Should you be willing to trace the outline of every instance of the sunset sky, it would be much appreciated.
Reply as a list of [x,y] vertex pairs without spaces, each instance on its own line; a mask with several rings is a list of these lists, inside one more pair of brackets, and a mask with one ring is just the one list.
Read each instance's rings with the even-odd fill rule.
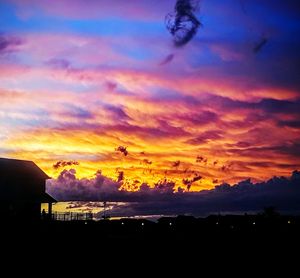
[[122,183],[122,189],[137,190],[143,182],[151,186],[167,179],[183,190],[199,191],[203,189],[210,189],[223,182],[234,183],[250,178],[257,183],[275,176],[289,176],[293,170],[300,169],[300,9],[298,1],[286,0],[202,0],[196,15],[202,24],[194,38],[181,47],[175,46],[172,36],[165,26],[165,16],[174,10],[176,0],[59,0],[0,0],[0,157],[32,160],[50,176],[56,179],[64,169],[75,169],[77,178],[93,179],[96,172]]

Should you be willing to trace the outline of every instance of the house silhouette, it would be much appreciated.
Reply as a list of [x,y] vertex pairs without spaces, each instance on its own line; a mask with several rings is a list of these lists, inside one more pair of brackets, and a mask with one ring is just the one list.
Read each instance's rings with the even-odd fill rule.
[[39,220],[41,217],[41,203],[48,203],[48,214],[51,215],[52,211],[52,203],[56,202],[56,200],[46,193],[45,183],[50,177],[37,166],[34,162],[30,161],[12,159],[0,158],[0,212],[2,219],[17,220]]

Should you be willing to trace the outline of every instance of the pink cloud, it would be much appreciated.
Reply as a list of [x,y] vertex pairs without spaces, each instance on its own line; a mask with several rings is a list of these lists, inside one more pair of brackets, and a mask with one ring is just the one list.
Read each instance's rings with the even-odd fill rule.
[[17,11],[20,18],[27,19],[34,15],[36,11],[41,11],[46,14],[66,18],[80,19],[93,18],[111,18],[126,17],[140,20],[159,19],[164,18],[164,15],[173,7],[173,1],[169,0],[165,0],[162,2],[159,0],[153,0],[150,2],[146,0],[132,0],[129,2],[121,0],[114,0],[113,6],[109,0],[89,0],[88,2],[83,0],[67,0],[55,1],[47,0],[43,1],[35,0],[11,0],[17,7]]

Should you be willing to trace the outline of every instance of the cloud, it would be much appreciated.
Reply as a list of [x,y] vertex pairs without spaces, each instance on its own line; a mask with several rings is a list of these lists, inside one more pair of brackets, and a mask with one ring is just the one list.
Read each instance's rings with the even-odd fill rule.
[[151,165],[152,163],[153,162],[148,159],[143,159],[142,162],[144,165]]
[[57,68],[66,69],[70,68],[71,64],[69,63],[71,62],[66,59],[61,59],[53,58],[45,62],[45,64],[51,66],[49,67]]
[[207,164],[208,160],[208,159],[200,155],[197,155],[196,159],[196,163],[201,163],[204,162],[202,163]]
[[124,179],[124,171],[120,171],[118,174],[117,182],[119,183],[123,181]]
[[119,146],[114,150],[121,153],[125,155],[123,156],[127,156],[128,154],[127,147],[121,146]]
[[170,54],[166,56],[159,64],[161,66],[165,65],[169,63],[174,59],[175,55],[174,54]]
[[202,176],[201,176],[197,174],[194,175],[196,176],[191,179],[184,179],[183,178],[182,183],[187,186],[187,190],[189,191],[193,183],[202,179]]
[[[214,189],[197,192],[185,192],[181,190],[175,192],[175,182],[165,179],[155,183],[153,188],[146,184],[142,184],[141,188],[136,192],[131,192],[120,190],[122,184],[104,176],[99,171],[93,179],[76,179],[76,170],[70,170],[63,170],[57,179],[48,180],[47,185],[47,192],[60,201],[112,201],[125,202],[121,209],[117,208],[109,212],[110,215],[115,215],[122,216],[164,214],[168,215],[181,214],[206,215],[212,213],[220,213],[224,212],[239,213],[261,211],[264,207],[273,206],[278,210],[282,212],[295,213],[300,211],[300,171],[294,171],[290,177],[275,177],[264,182],[256,183],[252,183],[249,178],[233,185],[227,184],[216,185]],[[201,176],[196,175],[191,181],[201,180]]]
[[216,123],[219,119],[218,114],[214,112],[210,111],[204,111],[196,113],[191,113],[192,111],[190,113],[181,115],[178,115],[178,119],[193,125],[200,126],[206,125],[213,122],[214,123]]
[[260,52],[267,43],[269,39],[266,37],[262,37],[259,42],[256,43],[253,49],[253,52],[256,53]]
[[[257,181],[267,179],[275,173],[286,175],[288,171],[299,168],[299,148],[296,144],[299,140],[299,38],[293,34],[298,34],[300,20],[294,20],[298,5],[289,1],[245,1],[247,16],[241,13],[238,1],[203,1],[203,15],[207,25],[199,38],[195,36],[187,47],[174,51],[162,21],[165,14],[173,9],[177,0],[137,0],[130,1],[116,0],[113,5],[108,1],[64,0],[60,1],[12,0],[2,7],[12,17],[3,18],[2,29],[9,33],[0,36],[1,59],[8,57],[0,66],[0,111],[1,133],[0,147],[2,154],[20,158],[33,159],[51,176],[56,176],[58,172],[52,164],[64,157],[70,157],[81,162],[78,177],[92,175],[98,168],[116,177],[115,168],[125,171],[126,180],[132,183],[136,180],[152,184],[165,176],[164,171],[180,185],[183,178],[191,178],[183,169],[200,170],[204,180],[193,185],[192,190],[213,187],[212,181],[215,177],[219,180],[232,183],[252,175]],[[252,55],[252,43],[265,31],[272,39],[259,55]],[[156,65],[164,58],[170,59],[176,51],[176,59],[165,67]],[[122,153],[112,151],[119,146],[127,147],[130,154],[125,157]],[[220,171],[221,167],[228,164],[228,160],[236,161],[230,171]],[[31,13],[23,23],[16,17],[25,10]],[[171,161],[181,160],[180,170],[171,167]],[[194,161],[198,154],[207,159],[208,163]],[[143,158],[153,161],[153,165],[141,164]],[[138,154],[145,150],[147,156],[141,158]],[[217,158],[219,162],[214,168],[213,163]]]
[[174,168],[178,168],[180,166],[181,162],[182,161],[178,160],[174,162],[173,161],[171,167]]
[[281,154],[290,156],[296,158],[298,158],[300,154],[300,144],[296,142],[289,142],[287,143],[278,145],[268,146],[261,146],[255,147],[257,146],[242,148],[233,148],[226,150],[231,154],[238,154],[245,157],[245,156],[249,156],[253,158],[257,157],[259,154],[264,153],[265,157],[268,153],[270,154],[274,154],[274,153],[278,155]]
[[170,13],[166,16],[165,21],[166,26],[169,31],[173,37],[174,43],[175,46],[180,47],[186,44],[196,35],[198,28],[202,25],[195,15],[194,13],[197,9],[199,1],[183,0],[176,0],[175,11],[174,13]]
[[19,46],[23,44],[23,42],[20,38],[11,36],[7,36],[0,33],[0,55],[1,55],[14,52],[17,51]]
[[116,194],[116,196],[120,195],[119,190],[121,183],[113,180],[107,177],[102,175],[101,170],[96,173],[94,178],[90,179],[82,178],[84,179],[77,179],[76,174],[76,170],[74,169],[66,170],[65,168],[60,174],[57,179],[52,179],[47,181],[47,192],[56,198],[60,201],[68,200],[69,201],[79,201],[84,200],[88,201],[101,200],[105,199],[107,195]]
[[200,145],[205,143],[209,141],[210,140],[217,140],[222,138],[223,136],[220,131],[216,130],[211,130],[213,131],[207,131],[194,138],[190,139],[186,141],[188,144],[195,145]]
[[79,165],[79,162],[77,161],[69,161],[59,160],[61,161],[57,161],[54,165],[53,163],[53,168],[56,169],[62,168],[68,166]]
[[298,120],[282,120],[278,121],[278,125],[281,126],[285,126],[299,129],[300,127],[300,119]]
[[167,0],[163,2],[154,0],[150,4],[148,0],[132,0],[129,2],[125,2],[122,0],[114,0],[113,6],[108,0],[91,0],[88,4],[83,0],[63,0],[56,2],[49,0],[42,1],[36,0],[29,0],[25,2],[21,0],[12,0],[11,2],[15,3],[18,16],[23,19],[28,19],[34,16],[39,12],[46,16],[48,15],[70,19],[78,19],[111,18],[132,18],[143,21],[151,19],[157,19],[162,17],[163,15],[162,11],[170,5],[170,0]]

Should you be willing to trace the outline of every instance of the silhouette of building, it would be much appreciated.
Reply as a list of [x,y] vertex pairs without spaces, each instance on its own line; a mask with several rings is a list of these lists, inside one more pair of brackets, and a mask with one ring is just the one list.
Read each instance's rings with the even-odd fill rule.
[[0,211],[2,219],[27,220],[38,220],[41,216],[41,203],[48,203],[48,212],[50,216],[52,212],[52,203],[57,201],[44,191],[46,190],[45,183],[49,178],[34,162],[30,161],[12,159],[0,158]]

